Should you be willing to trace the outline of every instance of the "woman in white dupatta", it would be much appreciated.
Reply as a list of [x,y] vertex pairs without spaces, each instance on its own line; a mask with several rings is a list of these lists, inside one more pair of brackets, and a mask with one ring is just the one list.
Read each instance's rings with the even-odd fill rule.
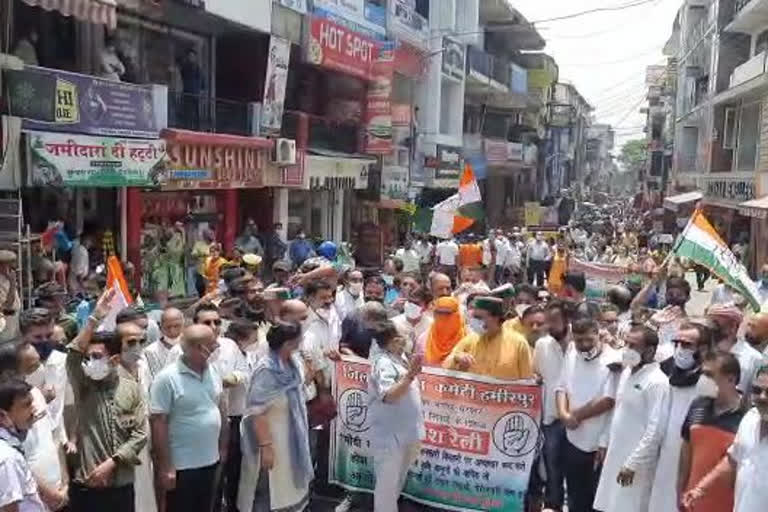
[[309,445],[309,433],[304,391],[303,364],[296,354],[301,338],[300,324],[280,322],[272,327],[267,335],[270,352],[259,361],[252,376],[246,412],[243,418],[241,436],[243,458],[238,501],[239,512],[264,512],[271,511],[292,512],[306,510],[309,500],[309,485],[314,476]]

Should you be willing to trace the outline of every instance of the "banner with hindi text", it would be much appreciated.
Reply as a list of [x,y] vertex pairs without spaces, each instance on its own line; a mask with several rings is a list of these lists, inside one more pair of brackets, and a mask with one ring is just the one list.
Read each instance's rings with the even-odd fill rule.
[[[539,387],[527,381],[509,382],[465,373],[425,367],[419,378],[421,389],[426,434],[422,442],[420,455],[409,471],[403,494],[414,501],[445,510],[522,512],[533,460],[540,441],[541,396]],[[365,360],[345,357],[334,366],[333,393],[338,405],[339,416],[332,422],[328,480],[349,490],[372,491],[375,485],[373,458],[370,448],[369,396],[366,388],[371,365]]]

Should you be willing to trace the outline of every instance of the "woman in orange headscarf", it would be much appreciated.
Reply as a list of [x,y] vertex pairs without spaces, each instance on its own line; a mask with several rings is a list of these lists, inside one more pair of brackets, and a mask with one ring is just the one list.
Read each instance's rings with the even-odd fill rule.
[[440,366],[442,362],[451,352],[454,346],[466,335],[464,321],[459,310],[459,301],[453,297],[439,297],[434,304],[434,321],[426,335],[426,339],[424,343],[424,363],[429,366]]

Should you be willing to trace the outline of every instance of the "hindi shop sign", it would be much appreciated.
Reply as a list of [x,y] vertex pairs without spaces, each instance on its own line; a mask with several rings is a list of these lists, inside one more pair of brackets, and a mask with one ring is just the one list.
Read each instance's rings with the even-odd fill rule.
[[166,150],[164,141],[158,140],[124,139],[44,132],[27,132],[30,168],[29,181],[31,186],[104,187],[136,186],[149,187],[158,185],[164,178]]
[[367,80],[371,80],[373,63],[377,60],[379,50],[377,42],[331,21],[322,18],[312,17],[310,22],[309,41],[307,48],[307,59],[309,63],[348,74]]
[[739,179],[719,179],[712,177],[705,178],[706,194],[707,199],[723,200],[731,202],[744,202],[755,198],[755,184],[753,178]]
[[238,145],[216,144],[204,144],[173,141],[167,141],[167,148],[169,159],[169,168],[167,178],[163,190],[216,189],[259,188],[264,187],[264,170],[268,160],[268,149]]
[[6,82],[8,114],[24,118],[22,127],[26,130],[55,131],[124,137],[157,138],[161,129],[167,126],[167,87],[158,85],[141,85],[129,84],[58,70],[27,66],[22,70],[3,70]]
[[[419,376],[425,425],[425,433],[419,457],[410,468],[402,494],[417,502],[442,509],[522,512],[536,449],[540,441],[541,396],[539,387],[525,382],[508,382],[475,375],[434,368],[425,368]],[[350,490],[373,491],[375,484],[373,453],[370,447],[370,431],[368,381],[371,366],[368,361],[345,357],[335,365],[332,396],[337,400],[339,415],[331,424],[331,445],[329,465],[329,480]]]

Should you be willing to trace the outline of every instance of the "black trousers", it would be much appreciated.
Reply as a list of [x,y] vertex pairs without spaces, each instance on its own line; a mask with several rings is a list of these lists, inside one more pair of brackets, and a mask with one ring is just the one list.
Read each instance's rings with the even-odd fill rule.
[[229,417],[229,437],[228,454],[224,473],[223,484],[223,488],[225,493],[226,507],[227,512],[237,512],[237,499],[240,479],[242,454],[240,443],[240,428],[242,417],[240,416]]
[[564,444],[565,475],[567,484],[569,512],[593,512],[593,505],[600,476],[600,468],[595,468],[595,452],[583,452],[575,446],[566,438]]
[[536,280],[536,286],[543,287],[547,274],[546,270],[547,262],[542,260],[530,260],[528,268],[528,278],[529,284],[534,284],[534,280]]
[[79,512],[135,512],[135,501],[133,484],[118,487],[96,488],[91,488],[72,482],[69,488],[69,510]]
[[166,512],[211,512],[215,495],[218,463],[206,467],[176,471],[176,488],[166,493]]

